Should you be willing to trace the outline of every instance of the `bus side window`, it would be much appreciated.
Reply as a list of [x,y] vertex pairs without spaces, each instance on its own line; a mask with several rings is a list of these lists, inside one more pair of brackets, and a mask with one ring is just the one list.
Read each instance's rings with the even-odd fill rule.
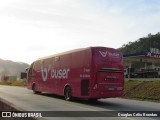
[[33,65],[32,63],[31,65],[28,72],[28,78],[30,79],[32,77]]
[[32,75],[32,68],[29,68],[28,77],[30,78]]

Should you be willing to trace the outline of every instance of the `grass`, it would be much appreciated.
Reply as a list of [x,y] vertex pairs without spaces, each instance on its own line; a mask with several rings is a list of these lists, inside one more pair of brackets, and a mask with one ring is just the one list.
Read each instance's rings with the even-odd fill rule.
[[11,83],[13,84],[10,85],[15,86],[22,86],[22,87],[26,86],[26,81],[24,80],[17,80]]
[[134,98],[144,100],[149,100],[160,101],[160,82],[159,80],[151,81],[134,80],[133,80],[131,81],[125,81],[125,93],[124,98]]
[[24,80],[13,80],[15,81],[5,82],[0,82],[0,85],[4,85],[17,86],[22,86],[22,87],[26,86],[26,81]]

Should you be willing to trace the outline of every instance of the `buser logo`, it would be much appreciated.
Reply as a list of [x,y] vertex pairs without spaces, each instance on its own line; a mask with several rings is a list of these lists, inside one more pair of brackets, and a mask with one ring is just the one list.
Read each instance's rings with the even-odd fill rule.
[[107,51],[105,52],[99,51],[102,57],[106,57],[107,55]]
[[107,51],[105,52],[99,51],[99,53],[100,53],[102,57],[106,57],[108,55],[112,57],[119,57],[120,56],[119,53],[115,53],[117,52],[113,53]]
[[58,69],[54,69],[52,65],[50,63],[48,67],[49,68],[41,66],[41,72],[43,81],[46,81],[48,78],[49,72],[50,74],[50,76],[53,80],[53,78],[60,79],[68,79],[68,74],[70,70],[69,68]]

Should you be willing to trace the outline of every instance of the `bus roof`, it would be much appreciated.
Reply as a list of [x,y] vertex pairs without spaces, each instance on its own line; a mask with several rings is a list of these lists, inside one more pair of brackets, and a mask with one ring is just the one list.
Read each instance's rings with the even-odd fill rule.
[[[96,46],[97,47],[92,47],[80,48],[72,50],[71,50],[64,52],[60,53],[47,56],[39,58],[38,60],[43,60],[49,58],[56,57],[62,55],[68,54],[76,52],[83,51],[88,49],[92,49],[103,48],[110,48],[108,47]],[[113,48],[112,47],[112,49],[113,49]]]
[[64,52],[60,53],[47,56],[39,58],[38,60],[43,60],[49,58],[55,57],[58,56],[72,53],[81,51],[92,48],[90,47],[86,47],[88,48],[80,48],[72,50],[71,50]]

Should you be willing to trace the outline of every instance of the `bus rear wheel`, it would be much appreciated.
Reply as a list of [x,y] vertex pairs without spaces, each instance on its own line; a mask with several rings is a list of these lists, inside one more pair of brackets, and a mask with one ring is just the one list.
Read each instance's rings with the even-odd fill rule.
[[33,93],[35,94],[39,94],[42,93],[36,90],[36,86],[35,83],[32,87]]
[[98,98],[89,98],[88,101],[91,102],[97,102],[98,100]]
[[66,87],[64,92],[65,100],[70,101],[72,97],[71,94],[71,88],[70,87]]

